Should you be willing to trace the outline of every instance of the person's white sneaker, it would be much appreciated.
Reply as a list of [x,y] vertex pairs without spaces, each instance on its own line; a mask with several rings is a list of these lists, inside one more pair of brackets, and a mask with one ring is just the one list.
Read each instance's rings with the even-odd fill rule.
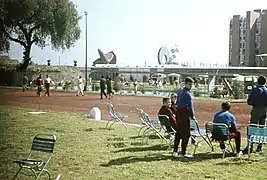
[[190,154],[185,154],[184,157],[189,158],[193,158],[194,156]]
[[237,157],[240,158],[243,154],[243,152],[241,150],[238,154],[237,152]]
[[173,157],[177,158],[178,156],[178,152],[173,152]]

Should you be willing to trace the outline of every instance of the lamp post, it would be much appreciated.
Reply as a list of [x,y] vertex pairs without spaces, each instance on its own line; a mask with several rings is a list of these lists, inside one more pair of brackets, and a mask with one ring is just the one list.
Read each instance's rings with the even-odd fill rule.
[[85,42],[85,82],[84,91],[87,91],[87,14],[88,14],[85,10],[84,15],[85,13],[85,39],[86,37]]

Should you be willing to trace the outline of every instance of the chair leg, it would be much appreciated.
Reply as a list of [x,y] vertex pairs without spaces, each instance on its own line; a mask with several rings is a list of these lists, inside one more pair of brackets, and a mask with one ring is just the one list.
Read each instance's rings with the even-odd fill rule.
[[15,175],[12,180],[15,180],[22,169],[22,167],[20,167],[20,168]]
[[208,135],[207,137],[209,142],[212,152],[214,152],[214,147],[212,143],[212,141]]
[[212,151],[214,151],[213,147],[210,141],[209,142],[209,137],[208,140],[203,136],[201,136],[206,143],[212,148]]
[[138,136],[140,136],[141,132],[146,126],[144,126],[140,128],[138,132]]
[[37,180],[37,175],[34,169],[30,168],[29,168],[33,173],[35,177],[35,180]]
[[249,140],[248,147],[248,159],[250,159],[250,154],[251,146],[251,142]]
[[46,169],[42,170],[47,173],[49,177],[49,180],[51,180],[51,176],[49,171]]

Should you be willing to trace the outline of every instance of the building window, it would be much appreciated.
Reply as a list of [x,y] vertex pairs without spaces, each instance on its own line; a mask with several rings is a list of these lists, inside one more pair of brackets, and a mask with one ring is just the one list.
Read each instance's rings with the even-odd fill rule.
[[259,53],[259,49],[255,49],[255,54],[258,55]]

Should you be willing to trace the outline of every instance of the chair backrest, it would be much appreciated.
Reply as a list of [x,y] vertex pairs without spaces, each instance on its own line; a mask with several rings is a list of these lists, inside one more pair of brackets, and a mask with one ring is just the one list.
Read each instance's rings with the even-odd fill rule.
[[36,151],[48,153],[53,153],[54,147],[56,140],[56,136],[52,134],[38,134],[34,137],[32,145],[31,150]]
[[108,110],[111,115],[114,115],[115,114],[115,110],[113,104],[109,103],[107,103]]
[[215,123],[209,122],[207,123],[206,124],[206,131],[207,133],[211,133],[212,134],[212,138],[216,140],[222,140],[224,141],[229,139],[229,128],[226,124],[222,123]]
[[158,118],[160,122],[161,125],[166,127],[167,126],[171,126],[171,122],[168,116],[166,115],[162,115],[158,114]]
[[248,136],[258,136],[267,137],[267,125],[250,124],[249,124],[248,129]]
[[193,119],[190,119],[190,129],[193,130],[199,130],[199,127],[197,121]]
[[140,113],[140,117],[143,121],[145,123],[149,124],[150,123],[150,119],[148,115],[148,114],[143,111],[143,112]]
[[211,122],[207,122],[205,125],[206,133],[208,134],[212,134],[213,128],[213,123]]

